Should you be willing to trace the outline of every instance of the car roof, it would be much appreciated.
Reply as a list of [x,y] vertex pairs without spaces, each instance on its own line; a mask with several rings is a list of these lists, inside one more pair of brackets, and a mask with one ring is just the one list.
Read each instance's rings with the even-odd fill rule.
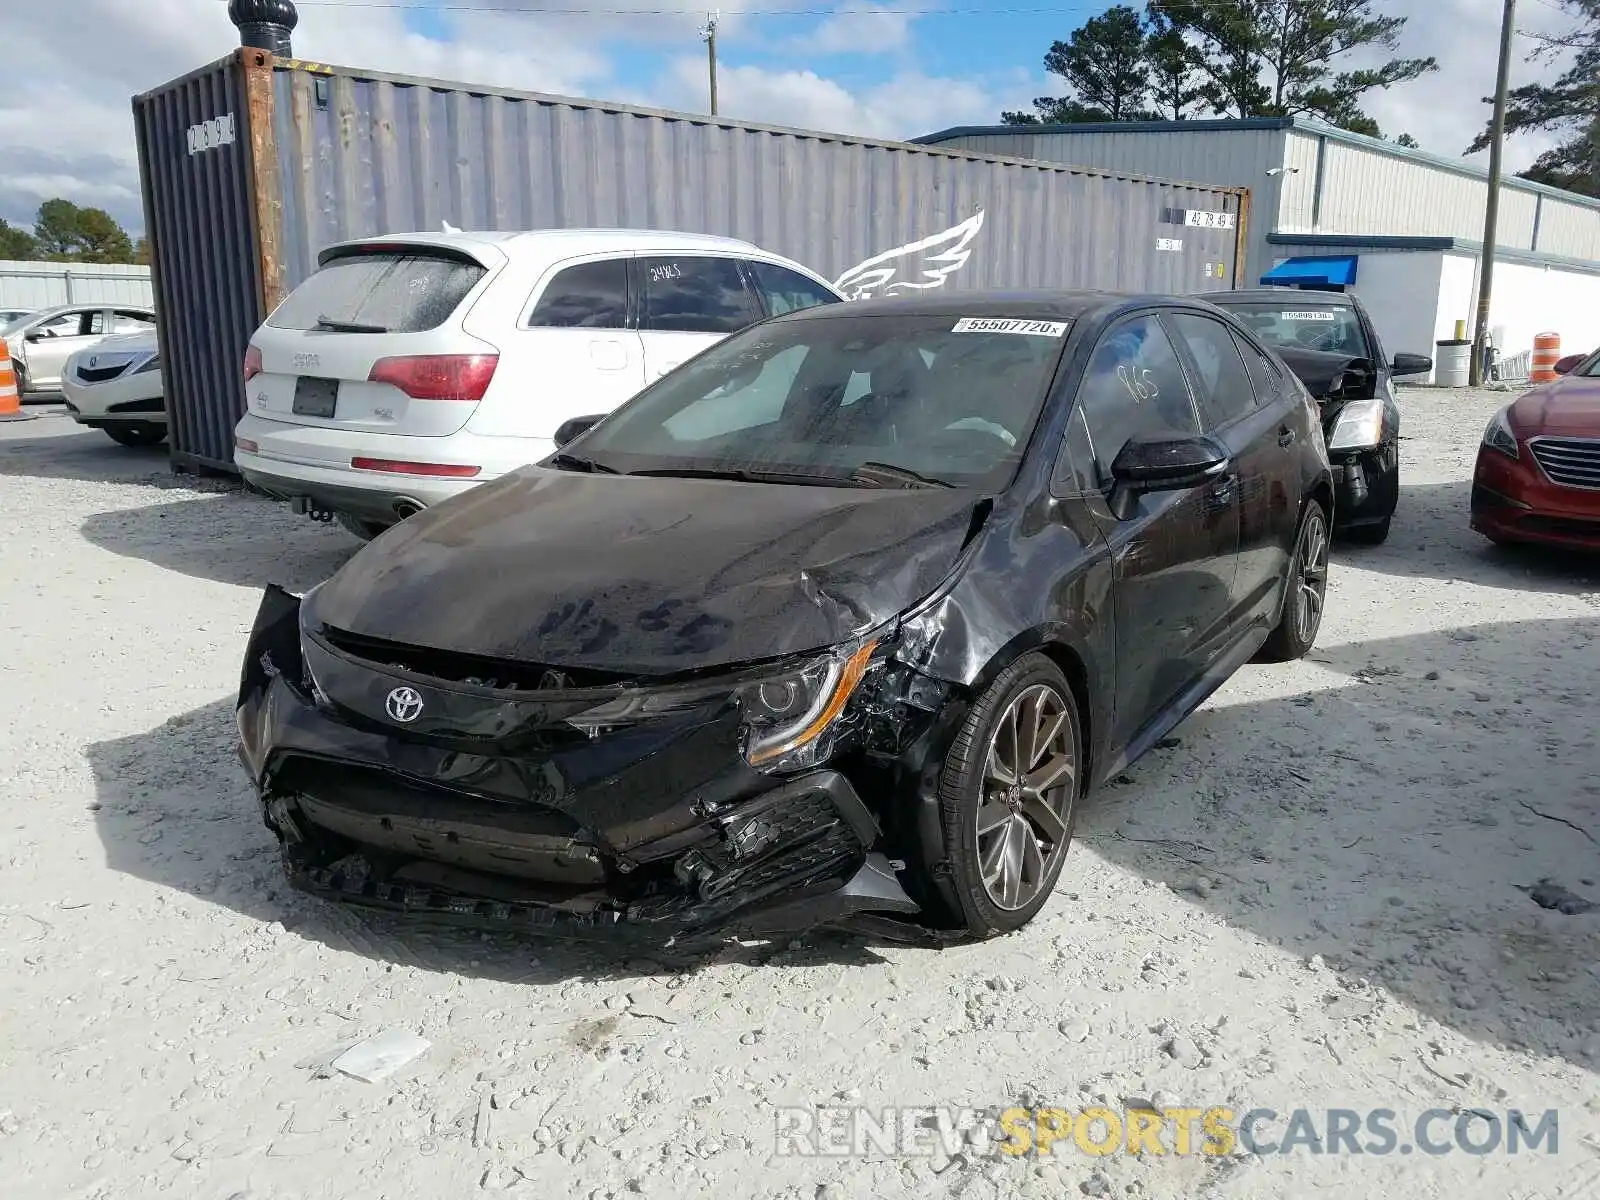
[[1059,320],[1075,320],[1104,309],[1131,306],[1140,303],[1188,303],[1185,297],[1085,290],[974,290],[955,291],[941,295],[925,294],[856,300],[843,309],[835,305],[820,305],[797,310],[777,318],[785,321],[885,315],[911,315]]
[[150,305],[141,302],[97,301],[95,302],[75,302],[34,309],[16,310],[21,314],[33,318],[45,318],[52,315],[78,311],[96,311],[106,309],[125,311],[135,311],[153,314],[154,310]]
[[552,251],[564,256],[598,252],[643,249],[672,251],[717,250],[778,257],[748,241],[729,237],[669,230],[604,228],[550,228],[514,231],[421,231],[387,234],[338,242],[336,246],[379,244],[425,245],[456,249],[471,254],[485,247],[493,247],[508,257],[527,252],[542,253]]
[[1357,298],[1352,294],[1288,287],[1264,287],[1249,289],[1239,289],[1197,294],[1197,298],[1225,307],[1228,301],[1251,303],[1275,303],[1297,297],[1303,298],[1303,303],[1333,306],[1357,307]]

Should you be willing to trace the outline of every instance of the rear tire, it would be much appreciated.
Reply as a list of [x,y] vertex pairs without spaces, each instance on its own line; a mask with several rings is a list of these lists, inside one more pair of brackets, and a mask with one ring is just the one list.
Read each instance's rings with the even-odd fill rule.
[[167,438],[167,428],[163,425],[140,422],[108,424],[102,427],[104,432],[113,440],[121,445],[129,447],[143,447],[156,445]]
[[335,516],[340,525],[355,536],[364,541],[371,541],[388,528],[388,526],[365,520],[345,512],[336,512]]
[[1291,560],[1280,621],[1263,646],[1257,660],[1268,662],[1285,662],[1302,658],[1313,646],[1321,623],[1326,593],[1329,547],[1327,516],[1320,503],[1313,499],[1307,503]]
[[1391,530],[1392,516],[1375,523],[1350,527],[1343,531],[1344,539],[1352,543],[1363,545],[1379,545],[1386,541]]
[[950,867],[950,885],[961,911],[953,915],[980,939],[1020,928],[1033,918],[1052,893],[1068,852],[1080,794],[1083,758],[1081,724],[1074,693],[1060,669],[1044,655],[1033,651],[1016,660],[982,693],[956,735],[942,768],[939,791],[945,855]]

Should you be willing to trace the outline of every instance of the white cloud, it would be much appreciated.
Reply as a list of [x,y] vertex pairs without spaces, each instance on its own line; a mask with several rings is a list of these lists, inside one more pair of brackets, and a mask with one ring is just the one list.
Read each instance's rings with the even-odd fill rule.
[[[1481,99],[1493,95],[1497,69],[1501,7],[1486,0],[1415,0],[1395,10],[1408,18],[1397,53],[1404,57],[1435,57],[1440,69],[1410,84],[1369,94],[1362,105],[1391,138],[1408,131],[1426,151],[1457,158],[1486,126],[1492,111]],[[1524,4],[1517,13],[1516,29],[1555,35],[1570,28],[1573,22],[1547,3]],[[1542,135],[1519,135],[1507,140],[1504,163],[1507,171],[1523,170],[1555,140]],[[1524,36],[1513,42],[1511,87],[1554,76],[1548,66],[1527,64],[1526,56],[1537,44]],[[1487,151],[1467,160],[1486,167]]]
[[881,54],[899,51],[908,46],[915,15],[874,5],[836,13],[823,20],[810,35],[791,44],[793,50],[824,54]]
[[[752,65],[719,68],[719,114],[737,119],[885,139],[907,138],[953,125],[992,122],[1000,110],[1000,98],[980,84],[960,79],[932,77],[909,71],[894,74],[881,83],[853,90],[809,70],[774,71]],[[683,57],[674,60],[664,102],[673,106],[704,111],[707,95],[706,65],[703,59]]]

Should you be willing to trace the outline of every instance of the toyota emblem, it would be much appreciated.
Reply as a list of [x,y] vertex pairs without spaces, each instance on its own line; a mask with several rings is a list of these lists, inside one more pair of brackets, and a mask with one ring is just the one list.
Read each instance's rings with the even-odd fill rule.
[[417,719],[423,708],[423,698],[414,688],[403,686],[394,689],[387,694],[385,705],[388,715],[396,721],[402,723],[409,723]]

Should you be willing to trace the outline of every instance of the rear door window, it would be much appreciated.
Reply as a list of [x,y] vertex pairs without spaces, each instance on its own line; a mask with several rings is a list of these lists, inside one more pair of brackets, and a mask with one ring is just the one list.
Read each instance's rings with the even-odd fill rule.
[[427,254],[410,249],[395,253],[368,253],[336,259],[304,280],[266,321],[269,327],[294,330],[330,329],[335,331],[415,333],[436,328],[449,318],[486,272],[481,265],[452,256]]
[[628,325],[629,289],[626,259],[608,259],[576,264],[559,271],[546,286],[529,318],[529,327],[558,328],[593,328],[622,329]]
[[1257,403],[1253,386],[1230,331],[1224,324],[1209,317],[1188,313],[1176,313],[1168,317],[1177,333],[1189,350],[1199,372],[1197,392],[1206,427],[1211,430],[1223,427],[1252,411]]
[[762,313],[734,259],[682,255],[678,256],[641,256],[635,260],[643,292],[643,313],[640,326],[643,331],[729,334],[762,319]]
[[841,302],[839,298],[813,281],[786,267],[758,260],[749,260],[746,265],[769,314],[773,316],[821,304]]

